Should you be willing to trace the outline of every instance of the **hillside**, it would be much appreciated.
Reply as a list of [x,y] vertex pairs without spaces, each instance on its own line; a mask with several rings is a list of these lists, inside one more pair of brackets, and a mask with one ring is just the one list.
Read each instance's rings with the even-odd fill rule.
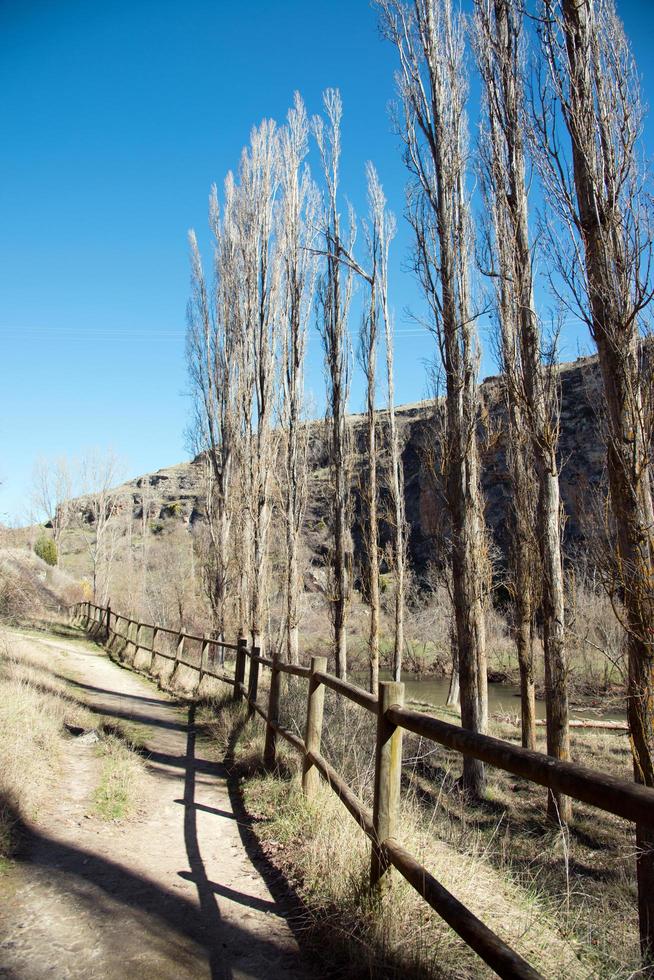
[[0,547],[0,618],[4,621],[32,619],[51,614],[61,614],[69,604],[79,600],[80,594],[77,584],[66,572],[49,566],[28,547]]
[[[562,497],[567,517],[565,529],[567,550],[579,548],[584,538],[584,506],[588,505],[590,491],[602,484],[605,453],[600,434],[597,362],[595,358],[583,358],[559,367],[561,410],[560,453]],[[426,461],[426,449],[437,442],[435,419],[438,403],[425,401],[398,407],[398,421],[404,447],[403,454],[407,517],[411,527],[410,556],[416,570],[422,570],[435,554],[434,534],[439,522],[439,499]],[[172,525],[193,526],[204,517],[203,480],[204,463],[201,456],[193,460],[138,477],[116,488],[126,514],[131,510],[135,521],[142,521],[144,506],[150,527],[159,531]],[[500,377],[492,376],[481,384],[481,395],[487,411],[487,420],[482,435],[482,478],[487,521],[501,554],[505,554],[508,545],[507,528],[508,478]],[[328,474],[322,422],[311,423],[310,479],[309,500],[305,521],[305,538],[315,567],[321,565],[326,543],[326,521],[328,510]],[[357,515],[364,432],[362,415],[352,415],[354,457],[353,482],[355,501],[355,543],[359,537]],[[84,510],[84,500],[79,500],[80,509]]]

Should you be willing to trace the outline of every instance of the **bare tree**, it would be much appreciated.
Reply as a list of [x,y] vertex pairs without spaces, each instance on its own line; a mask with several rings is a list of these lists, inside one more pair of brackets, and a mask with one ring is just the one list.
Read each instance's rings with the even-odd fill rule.
[[395,411],[394,390],[394,344],[393,329],[388,300],[388,250],[396,231],[395,217],[386,210],[386,201],[375,171],[371,168],[369,172],[369,193],[371,205],[371,216],[379,251],[379,259],[376,266],[378,300],[383,324],[385,348],[387,395],[389,458],[388,482],[391,501],[389,520],[393,528],[392,566],[395,574],[394,591],[394,625],[393,676],[398,682],[401,678],[404,643],[404,618],[406,595],[406,571],[408,531],[405,510],[404,481],[400,441]]
[[192,293],[187,312],[187,365],[195,401],[195,448],[205,453],[205,485],[207,545],[203,550],[203,580],[213,616],[213,630],[219,638],[224,639],[229,595],[230,543],[235,456],[238,367],[236,356],[238,344],[238,325],[235,320],[234,292],[238,287],[235,253],[238,245],[234,213],[235,194],[233,182],[229,176],[225,184],[225,208],[221,217],[215,186],[210,198],[210,217],[214,240],[214,287],[207,285],[195,233],[189,233]]
[[315,185],[303,164],[308,151],[308,120],[302,100],[296,93],[294,107],[289,112],[286,126],[280,134],[280,176],[282,193],[280,231],[283,272],[283,397],[281,413],[285,440],[285,471],[281,492],[285,516],[286,548],[286,652],[289,663],[299,664],[299,557],[300,533],[307,499],[307,464],[308,430],[303,418],[304,402],[304,365],[307,337],[307,325],[312,305],[316,272],[316,257],[313,251],[317,202]]
[[[477,368],[478,352],[470,292],[470,249],[469,204],[465,187],[467,128],[465,112],[466,90],[463,67],[463,31],[461,17],[453,15],[451,0],[416,0],[410,7],[398,0],[379,0],[384,31],[396,47],[400,59],[399,90],[403,112],[397,128],[405,144],[404,158],[412,179],[408,193],[408,217],[414,230],[414,265],[429,307],[444,369],[446,392],[446,442],[444,450],[448,510],[450,515],[453,588],[459,659],[462,725],[476,732],[485,731],[487,719],[487,696],[484,603],[485,540],[476,435],[478,416]],[[463,783],[470,792],[481,794],[484,784],[484,767],[478,760],[464,759]]]
[[[485,92],[485,131],[481,139],[486,193],[493,225],[498,307],[501,335],[501,350],[508,409],[508,453],[512,484],[514,528],[514,560],[516,607],[516,638],[521,676],[522,744],[533,749],[535,742],[535,716],[533,662],[534,613],[541,594],[545,668],[548,754],[563,760],[570,759],[565,640],[565,618],[558,463],[558,407],[552,371],[543,363],[540,327],[534,304],[532,262],[528,223],[527,167],[525,137],[527,130],[524,97],[521,5],[515,0],[476,0],[476,52]],[[550,816],[566,821],[571,817],[569,800],[560,796],[549,796]],[[540,557],[541,589],[536,586],[533,526],[535,522]],[[533,460],[538,482],[538,516],[534,523],[531,461]]]
[[73,494],[72,477],[69,463],[64,456],[55,460],[39,459],[35,465],[33,477],[33,498],[35,507],[42,517],[50,520],[56,549],[57,565],[61,565],[63,537],[70,525],[73,515],[71,499]]
[[[394,678],[399,681],[401,677],[404,642],[405,576],[407,532],[405,511],[404,486],[400,442],[395,411],[394,394],[394,338],[388,298],[388,257],[390,244],[395,235],[396,226],[394,217],[386,208],[386,200],[375,169],[370,163],[368,169],[368,189],[371,229],[370,241],[375,299],[384,334],[386,373],[389,454],[387,482],[390,493],[390,506],[385,516],[393,529],[393,541],[391,551],[391,563],[394,573],[394,643],[392,669]],[[370,449],[371,456],[377,455],[374,444]],[[367,407],[370,414],[370,399]]]
[[[652,415],[648,390],[643,384],[643,347],[639,340],[643,313],[652,298],[650,275],[652,248],[651,207],[643,192],[643,173],[638,148],[643,112],[640,102],[638,76],[613,0],[543,0],[540,31],[550,90],[543,91],[537,119],[541,167],[550,200],[568,236],[554,242],[553,256],[577,311],[586,319],[597,347],[606,403],[607,471],[617,542],[616,564],[629,664],[628,707],[635,780],[654,787],[654,591],[651,584],[654,553],[650,450],[652,435]],[[654,966],[654,832],[642,825],[637,827],[639,904],[642,952],[649,970]],[[569,148],[560,142],[560,121],[568,132]]]
[[342,107],[339,92],[329,89],[324,96],[327,126],[319,116],[314,118],[313,127],[323,166],[326,186],[326,196],[322,228],[326,255],[326,269],[318,283],[319,327],[324,347],[327,383],[327,415],[329,452],[333,497],[333,549],[331,559],[332,574],[330,604],[334,629],[334,649],[337,675],[345,679],[347,672],[347,615],[351,590],[350,489],[346,411],[350,380],[349,357],[348,315],[352,293],[353,273],[349,264],[343,262],[345,253],[351,254],[354,235],[352,220],[349,241],[343,242],[337,199],[340,155],[340,127]]
[[370,286],[368,306],[363,315],[359,337],[359,354],[366,381],[366,433],[367,449],[362,491],[364,503],[364,515],[363,522],[367,561],[366,585],[370,612],[368,644],[370,691],[377,693],[379,678],[379,630],[380,608],[379,576],[380,570],[379,547],[377,442],[377,420],[375,408],[377,389],[377,366],[379,306],[378,290],[379,286],[379,264],[385,260],[382,251],[374,199],[374,194],[382,194],[374,168],[368,164],[368,192],[371,223],[365,226],[370,272],[365,276]]
[[244,343],[250,347],[245,363],[251,372],[251,380],[242,379],[246,399],[252,387],[254,399],[253,407],[244,409],[249,416],[249,432],[246,440],[252,552],[250,627],[253,644],[263,649],[268,565],[267,546],[272,515],[271,486],[277,447],[277,436],[274,429],[276,358],[281,316],[281,263],[276,232],[276,206],[279,188],[279,137],[274,121],[265,121],[252,132],[249,147],[243,152],[239,174],[239,213],[242,271]]
[[[403,499],[400,505],[400,518],[398,522],[398,502],[396,494],[400,485],[398,470],[399,454],[393,399],[393,366],[392,332],[388,307],[388,250],[395,231],[394,217],[386,212],[386,200],[374,166],[370,162],[367,166],[369,210],[369,224],[364,225],[370,270],[365,272],[352,256],[343,249],[344,262],[366,281],[369,287],[368,307],[364,312],[360,333],[360,360],[366,380],[366,465],[363,497],[365,501],[364,525],[367,556],[367,583],[370,612],[369,642],[370,690],[376,693],[379,679],[379,637],[380,603],[379,583],[380,563],[379,543],[378,456],[377,440],[378,420],[375,406],[377,391],[377,353],[379,338],[379,322],[381,317],[387,345],[386,361],[391,423],[391,491],[396,532],[393,553],[394,563],[399,579],[395,602],[396,648],[398,627],[401,635],[403,623],[404,561],[403,546],[404,536]],[[397,654],[394,658],[394,669],[397,665]]]
[[83,496],[75,502],[80,508],[76,514],[77,522],[85,541],[92,571],[92,586],[93,602],[106,606],[109,595],[112,567],[116,549],[120,513],[119,500],[114,488],[119,476],[119,463],[117,457],[110,451],[103,453],[95,451],[88,454],[82,461],[80,467],[80,484]]
[[151,531],[150,526],[150,520],[156,512],[156,504],[152,486],[149,482],[142,486],[141,493],[141,565],[141,606],[145,607],[148,588],[148,577],[149,549]]

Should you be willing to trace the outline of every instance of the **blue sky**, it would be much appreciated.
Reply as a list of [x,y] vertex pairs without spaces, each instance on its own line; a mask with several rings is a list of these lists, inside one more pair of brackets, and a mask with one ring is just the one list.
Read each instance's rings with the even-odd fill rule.
[[[426,397],[424,361],[433,355],[433,342],[405,317],[405,308],[420,309],[412,277],[405,269],[410,236],[401,219],[404,173],[386,107],[393,94],[394,52],[378,36],[375,13],[366,0],[332,0],[226,3],[219,0],[115,0],[110,4],[64,0],[0,0],[0,329],[2,349],[0,436],[0,522],[27,519],[32,468],[37,457],[78,456],[92,447],[111,447],[124,461],[124,476],[132,476],[186,459],[184,432],[189,413],[184,357],[185,310],[188,293],[187,229],[195,226],[204,241],[209,185],[235,166],[252,124],[267,116],[282,121],[297,88],[311,113],[319,111],[322,89],[339,87],[344,101],[342,188],[361,214],[365,209],[364,163],[373,159],[400,224],[392,262],[393,305],[397,324],[397,397],[404,402]],[[654,5],[648,0],[618,3],[636,52],[646,99],[654,101],[654,68],[648,63],[654,46]],[[320,405],[323,367],[316,333],[310,338],[308,387]],[[587,347],[585,336],[571,323],[562,338],[562,356],[569,359]],[[351,409],[362,409],[362,392],[354,383]],[[488,355],[481,373],[494,370]]]

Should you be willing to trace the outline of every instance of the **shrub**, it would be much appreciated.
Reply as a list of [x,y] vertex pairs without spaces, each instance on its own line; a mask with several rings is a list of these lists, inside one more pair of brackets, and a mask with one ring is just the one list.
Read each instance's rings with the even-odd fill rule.
[[19,570],[6,561],[2,561],[0,565],[0,619],[12,621],[18,621],[41,610],[41,603],[36,584],[27,576],[21,575]]
[[53,539],[42,535],[36,542],[34,546],[35,554],[49,565],[54,566],[57,564],[57,548]]

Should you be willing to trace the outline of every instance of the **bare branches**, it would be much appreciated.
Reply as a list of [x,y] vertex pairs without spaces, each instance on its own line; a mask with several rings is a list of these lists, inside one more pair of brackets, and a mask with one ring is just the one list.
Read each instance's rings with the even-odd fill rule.
[[[522,19],[516,0],[475,0],[475,50],[484,88],[484,122],[480,141],[481,175],[492,229],[488,235],[496,277],[496,302],[500,327],[500,346],[508,413],[508,454],[512,485],[513,562],[517,613],[516,636],[521,674],[523,744],[533,747],[535,736],[532,644],[536,606],[541,603],[545,660],[548,752],[558,758],[569,759],[565,613],[557,452],[558,420],[556,393],[552,385],[553,373],[542,363],[540,327],[534,305],[531,246],[529,241],[522,32]],[[568,800],[550,797],[550,816],[568,821],[571,813]],[[541,566],[536,572],[534,548],[537,542]],[[533,491],[532,463],[537,477],[537,495]]]
[[[636,780],[654,787],[654,604],[651,583],[654,558],[654,516],[651,481],[652,408],[641,340],[641,318],[653,295],[650,277],[652,248],[651,208],[643,193],[644,172],[637,150],[642,118],[638,82],[633,61],[612,0],[542,0],[546,18],[541,27],[541,48],[549,72],[537,122],[541,168],[552,203],[567,234],[567,249],[560,250],[559,269],[588,323],[597,345],[606,401],[607,470],[617,542],[616,557],[621,605],[624,609],[629,667],[629,717]],[[637,827],[639,848],[638,872],[641,943],[646,969],[654,964],[654,854],[651,830]],[[567,130],[569,149],[562,150],[556,127]],[[580,261],[578,267],[565,260],[569,251]]]
[[317,269],[317,260],[312,244],[316,236],[316,223],[318,204],[317,190],[304,163],[308,148],[309,123],[301,98],[296,94],[294,108],[289,111],[287,125],[280,134],[280,176],[282,192],[280,231],[282,259],[282,312],[283,322],[282,367],[283,395],[281,418],[286,443],[284,477],[281,489],[286,522],[286,620],[287,658],[290,663],[299,663],[299,552],[300,532],[306,505],[308,432],[304,418],[304,369],[308,321],[311,313]]
[[[466,86],[463,65],[463,19],[453,14],[451,0],[418,0],[410,6],[398,0],[378,0],[383,31],[396,47],[400,65],[397,82],[403,116],[398,129],[404,144],[404,158],[411,178],[407,194],[407,215],[414,232],[414,267],[431,314],[445,376],[447,413],[445,459],[448,508],[450,513],[454,591],[461,684],[462,724],[476,732],[485,729],[487,711],[485,641],[483,606],[485,541],[479,482],[476,430],[478,415],[477,385],[478,351],[471,308],[470,275],[471,227],[465,172],[467,151]],[[474,792],[481,792],[484,777],[482,764],[468,760],[464,764],[464,782]]]
[[235,211],[237,204],[231,175],[225,183],[225,207],[221,216],[215,186],[210,197],[210,222],[214,238],[214,281],[212,289],[207,285],[195,234],[189,233],[191,268],[191,294],[187,314],[187,366],[195,400],[195,439],[197,448],[206,454],[206,478],[205,491],[208,535],[211,545],[209,551],[203,551],[203,580],[214,618],[214,629],[219,637],[225,634],[230,577],[230,531],[233,514],[232,497],[235,461],[240,433],[237,417],[241,378],[239,354],[242,350],[237,303],[233,302],[234,292],[240,278]]
[[62,457],[56,460],[38,460],[34,467],[33,480],[33,498],[36,509],[42,517],[51,522],[57,557],[57,565],[61,564],[62,544],[63,538],[70,525],[73,515],[71,500],[73,492],[72,475],[68,461]]
[[345,679],[347,671],[347,611],[351,592],[350,491],[346,412],[350,378],[350,345],[348,331],[348,319],[353,287],[353,273],[351,265],[340,261],[352,253],[355,235],[354,217],[350,215],[349,237],[344,241],[341,235],[341,222],[337,199],[340,153],[340,126],[342,107],[339,92],[330,89],[323,95],[327,124],[318,116],[313,119],[313,129],[322,162],[326,188],[321,225],[326,255],[325,270],[318,281],[317,291],[319,328],[324,348],[327,386],[327,419],[330,465],[332,474],[334,543],[331,565],[332,577],[330,602],[334,626],[334,643],[337,675]]
[[111,569],[115,555],[117,540],[117,525],[120,512],[120,503],[113,489],[119,478],[119,462],[113,451],[101,452],[96,450],[86,454],[80,465],[80,486],[83,496],[75,502],[80,508],[76,515],[78,526],[84,538],[92,568],[92,579],[93,601],[105,606],[108,600]]

